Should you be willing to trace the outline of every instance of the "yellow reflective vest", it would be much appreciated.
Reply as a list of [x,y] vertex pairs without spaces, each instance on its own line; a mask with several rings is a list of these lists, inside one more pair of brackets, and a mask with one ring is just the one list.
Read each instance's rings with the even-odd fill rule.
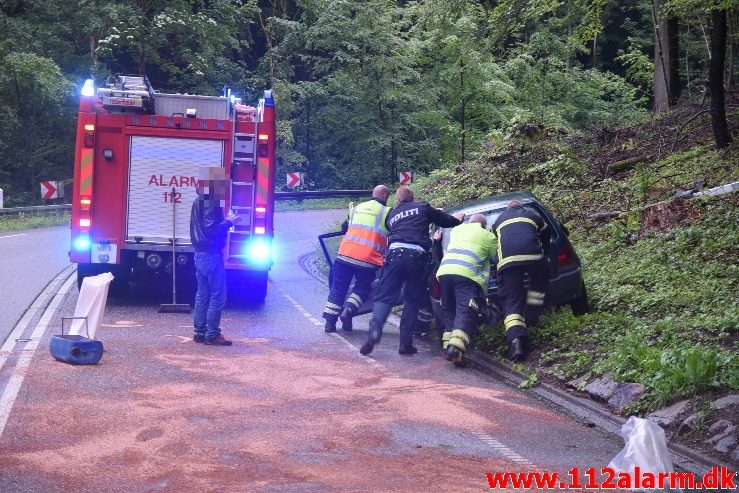
[[338,251],[339,255],[352,258],[360,261],[379,266],[383,266],[383,257],[387,244],[388,230],[385,223],[388,214],[391,208],[383,205],[377,200],[373,199],[355,206],[350,213],[347,231]]
[[466,223],[452,229],[449,243],[437,273],[437,278],[446,275],[460,275],[468,278],[480,284],[484,292],[487,293],[490,270],[490,258],[495,255],[497,247],[497,239],[493,234],[485,229],[478,223]]

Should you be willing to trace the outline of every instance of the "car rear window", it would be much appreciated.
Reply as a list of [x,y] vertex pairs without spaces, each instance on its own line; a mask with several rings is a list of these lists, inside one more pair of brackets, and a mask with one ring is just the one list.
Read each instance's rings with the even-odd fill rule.
[[[551,223],[547,215],[543,213],[536,203],[526,204],[526,206],[537,212],[544,220],[550,229],[551,238],[554,239],[557,237],[557,230]],[[486,228],[490,231],[492,230],[492,226],[500,215],[505,209],[496,209],[480,213],[486,216]],[[443,233],[442,240],[442,246],[445,252],[449,241],[450,231],[453,228],[442,228]],[[468,222],[470,216],[466,214],[464,222]]]

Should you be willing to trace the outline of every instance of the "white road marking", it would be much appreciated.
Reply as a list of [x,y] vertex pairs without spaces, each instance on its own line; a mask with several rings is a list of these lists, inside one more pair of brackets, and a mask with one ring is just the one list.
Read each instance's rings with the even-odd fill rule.
[[0,437],[1,437],[13,406],[40,340],[48,328],[51,318],[71,287],[76,281],[75,277],[70,277],[58,291],[44,312],[39,322],[33,331],[30,340],[26,342],[22,350],[10,377],[0,398]]
[[16,234],[12,235],[0,236],[0,239],[16,237],[23,236],[27,235],[25,233],[23,234]]
[[74,266],[70,265],[59,273],[46,287],[37,297],[18,322],[0,349],[0,369],[1,371],[8,357],[16,343],[26,329],[28,325],[38,312],[44,309],[47,298],[53,293],[58,290],[59,285],[65,281],[74,270]]
[[[323,326],[324,324],[307,311],[307,310],[281,288],[275,284],[275,286],[280,293],[303,315],[316,326]],[[371,365],[392,378],[397,378],[396,374],[392,372],[386,367],[374,359],[370,356],[365,356],[363,359]],[[335,332],[328,335],[337,338],[355,352],[359,353],[359,348],[355,346],[341,335]]]
[[508,459],[516,463],[527,467],[534,471],[537,467],[534,464],[518,454],[501,442],[489,435],[481,432],[473,432],[471,433],[480,439],[492,448],[496,452]]

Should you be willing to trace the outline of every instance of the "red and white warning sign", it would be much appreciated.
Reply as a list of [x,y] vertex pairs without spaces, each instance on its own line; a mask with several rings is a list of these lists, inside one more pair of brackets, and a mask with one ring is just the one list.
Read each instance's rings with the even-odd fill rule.
[[401,171],[399,174],[399,180],[401,185],[406,185],[411,184],[413,177],[413,172],[411,171]]
[[304,184],[304,172],[287,172],[287,187],[295,187],[300,186]]
[[44,200],[49,200],[63,197],[64,193],[63,184],[57,181],[41,181],[41,195]]

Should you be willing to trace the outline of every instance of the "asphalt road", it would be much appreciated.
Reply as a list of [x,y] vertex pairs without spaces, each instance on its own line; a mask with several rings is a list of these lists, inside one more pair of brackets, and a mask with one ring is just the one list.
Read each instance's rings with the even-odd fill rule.
[[[474,370],[458,369],[443,360],[438,349],[421,340],[419,355],[399,356],[397,332],[390,328],[369,359],[357,351],[366,334],[368,315],[355,320],[355,332],[325,335],[321,317],[327,287],[306,274],[297,259],[316,250],[316,235],[342,217],[343,211],[283,212],[276,217],[276,264],[271,274],[267,301],[259,307],[227,307],[223,321],[224,334],[236,342],[233,347],[210,347],[191,342],[191,315],[157,313],[158,302],[140,295],[124,300],[110,299],[99,335],[107,350],[99,366],[78,368],[54,361],[48,354],[48,338],[58,314],[51,317],[44,335],[14,348],[0,374],[0,492],[47,491],[253,491],[257,492],[452,491],[489,491],[485,472],[551,470],[564,473],[574,467],[604,467],[622,446],[619,440],[582,425],[524,394]],[[61,313],[72,313],[77,293],[70,277],[66,296],[58,295]]]
[[70,234],[68,226],[57,227],[0,233],[0,305],[0,345],[4,342],[9,334],[28,306],[32,303],[39,293],[53,277],[70,264],[68,254],[68,250]]

